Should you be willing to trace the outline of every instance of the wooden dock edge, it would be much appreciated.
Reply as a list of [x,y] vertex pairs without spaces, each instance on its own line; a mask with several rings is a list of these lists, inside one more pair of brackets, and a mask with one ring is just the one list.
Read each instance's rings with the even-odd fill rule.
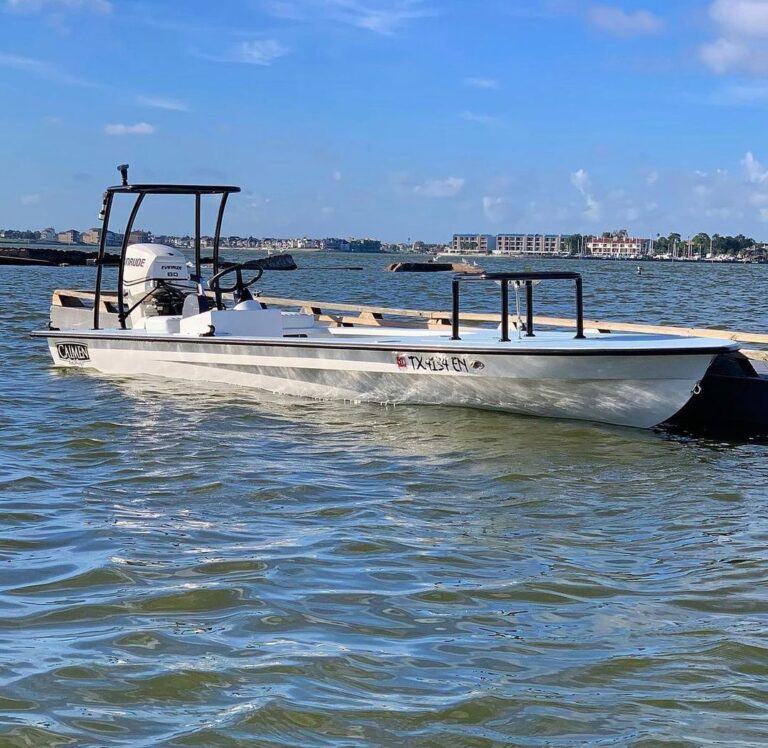
[[[289,299],[261,295],[259,301],[280,306],[296,306],[308,309],[317,314],[323,314],[323,310],[345,311],[357,313],[359,322],[370,322],[368,315],[375,316],[379,324],[383,315],[418,318],[425,321],[446,324],[450,322],[451,311],[435,311],[353,304],[325,301]],[[681,335],[693,337],[712,338],[741,342],[768,345],[768,333],[747,332],[723,330],[712,328],[700,328],[663,325],[653,325],[585,319],[584,324],[585,328],[598,330],[605,333],[620,332],[632,332],[656,334]],[[500,324],[501,314],[462,312],[460,316],[461,321],[467,323],[491,323]],[[541,316],[534,316],[534,324],[540,326],[576,328],[575,319]]]
[[[352,326],[356,324],[397,326],[405,327],[417,324],[401,321],[384,321],[384,315],[417,319],[431,327],[450,325],[451,312],[397,308],[326,301],[292,299],[260,295],[258,299],[264,303],[279,306],[299,307],[304,312],[315,315],[319,320],[332,322],[340,326]],[[652,325],[584,319],[585,328],[598,330],[605,333],[620,332],[683,335],[693,337],[714,338],[746,343],[768,345],[768,333],[760,333],[662,325]],[[463,323],[485,323],[500,324],[501,314],[464,312],[459,315]],[[56,289],[53,293],[53,304],[62,305],[62,296],[93,300],[94,292],[82,289]],[[567,318],[535,316],[535,326],[575,328],[577,321]],[[753,360],[768,362],[768,350],[742,349],[743,354]],[[102,301],[117,303],[116,293],[107,291],[102,294]],[[339,312],[354,312],[355,316],[331,314],[327,310]],[[510,325],[516,325],[516,318],[510,317]]]

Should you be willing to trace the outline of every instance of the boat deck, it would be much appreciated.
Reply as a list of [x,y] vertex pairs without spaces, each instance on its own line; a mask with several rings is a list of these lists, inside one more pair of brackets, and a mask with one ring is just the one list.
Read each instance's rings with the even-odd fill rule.
[[698,350],[702,348],[725,348],[736,351],[738,344],[726,340],[691,338],[684,336],[642,334],[638,333],[606,333],[590,330],[585,331],[585,339],[575,339],[572,332],[545,330],[537,331],[533,337],[512,335],[509,341],[501,342],[498,329],[472,327],[460,330],[460,340],[452,340],[450,332],[441,330],[417,330],[392,327],[375,326],[369,327],[357,326],[353,327],[330,327],[322,334],[312,334],[312,340],[343,338],[347,340],[358,339],[373,343],[405,342],[409,345],[439,343],[443,345],[495,347],[500,350],[513,349],[535,350],[556,347],[575,351],[597,347],[645,350],[660,348],[670,348],[690,350]]

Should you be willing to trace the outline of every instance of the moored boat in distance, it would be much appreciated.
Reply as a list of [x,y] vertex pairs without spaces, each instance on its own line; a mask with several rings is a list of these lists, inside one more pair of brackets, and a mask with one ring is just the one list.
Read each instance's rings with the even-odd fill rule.
[[[252,387],[293,396],[382,403],[447,405],[648,428],[666,421],[687,404],[715,357],[735,351],[739,345],[730,341],[670,335],[608,334],[583,328],[582,277],[573,272],[459,274],[453,277],[451,325],[397,323],[388,325],[373,316],[352,324],[308,310],[293,312],[263,305],[249,290],[270,266],[270,257],[224,267],[219,259],[221,225],[227,199],[240,189],[232,186],[128,184],[126,167],[121,185],[108,188],[104,196],[102,237],[106,236],[113,200],[119,195],[136,197],[124,236],[128,238],[141,203],[149,195],[186,195],[194,197],[197,210],[194,273],[190,273],[181,251],[159,244],[123,244],[115,294],[102,289],[102,263],[98,264],[95,291],[55,291],[49,328],[32,334],[46,339],[55,366],[85,368],[122,376],[151,375]],[[534,330],[533,297],[536,282],[565,281],[575,284],[577,332]],[[501,288],[500,326],[474,327],[461,323],[460,298],[462,284],[494,280]],[[212,275],[205,284],[201,275],[199,214],[202,195],[220,198],[213,250]],[[509,319],[509,292],[525,295],[526,316]],[[104,239],[98,256],[105,257]]]

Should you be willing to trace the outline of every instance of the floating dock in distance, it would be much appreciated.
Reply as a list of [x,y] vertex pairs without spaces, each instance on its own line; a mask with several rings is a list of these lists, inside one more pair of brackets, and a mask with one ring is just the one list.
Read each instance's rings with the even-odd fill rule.
[[245,269],[280,270],[280,271],[297,270],[298,268],[292,256],[286,253],[280,253],[250,260],[243,263],[226,262],[222,261],[219,265],[223,268],[233,267],[239,265]]
[[[30,246],[26,247],[0,247],[0,265],[37,266],[84,266],[88,264],[94,264],[97,256],[97,251],[91,252],[77,249],[53,248]],[[118,264],[119,256],[106,254],[104,264]]]
[[393,272],[448,272],[478,274],[484,272],[484,269],[478,266],[465,263],[418,262],[402,262],[388,265],[385,270]]

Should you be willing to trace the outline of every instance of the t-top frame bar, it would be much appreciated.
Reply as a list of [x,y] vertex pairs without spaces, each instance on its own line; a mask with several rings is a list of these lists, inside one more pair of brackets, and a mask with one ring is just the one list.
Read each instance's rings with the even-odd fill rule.
[[572,280],[575,284],[575,294],[577,321],[576,339],[584,339],[583,298],[582,276],[578,272],[553,272],[496,272],[477,274],[458,274],[453,277],[452,284],[452,333],[451,340],[460,340],[459,330],[460,320],[460,282],[465,281],[498,281],[501,286],[501,335],[500,342],[510,342],[509,331],[509,282],[524,284],[526,289],[526,337],[534,337],[533,292],[534,281],[555,280]]
[[[121,248],[117,287],[118,320],[122,329],[126,329],[126,319],[123,282],[124,265],[131,232],[140,207],[146,195],[189,195],[195,197],[195,271],[199,278],[201,270],[201,195],[221,195],[215,230],[213,253],[213,275],[219,271],[219,251],[224,210],[230,194],[240,192],[240,187],[221,185],[124,184],[107,188],[104,195],[101,213],[102,224],[97,261],[97,272],[94,305],[93,330],[99,330],[101,295],[104,262],[106,254],[106,243],[112,206],[116,194],[130,194],[136,197],[125,231]],[[221,294],[217,293],[217,307],[221,305]]]

